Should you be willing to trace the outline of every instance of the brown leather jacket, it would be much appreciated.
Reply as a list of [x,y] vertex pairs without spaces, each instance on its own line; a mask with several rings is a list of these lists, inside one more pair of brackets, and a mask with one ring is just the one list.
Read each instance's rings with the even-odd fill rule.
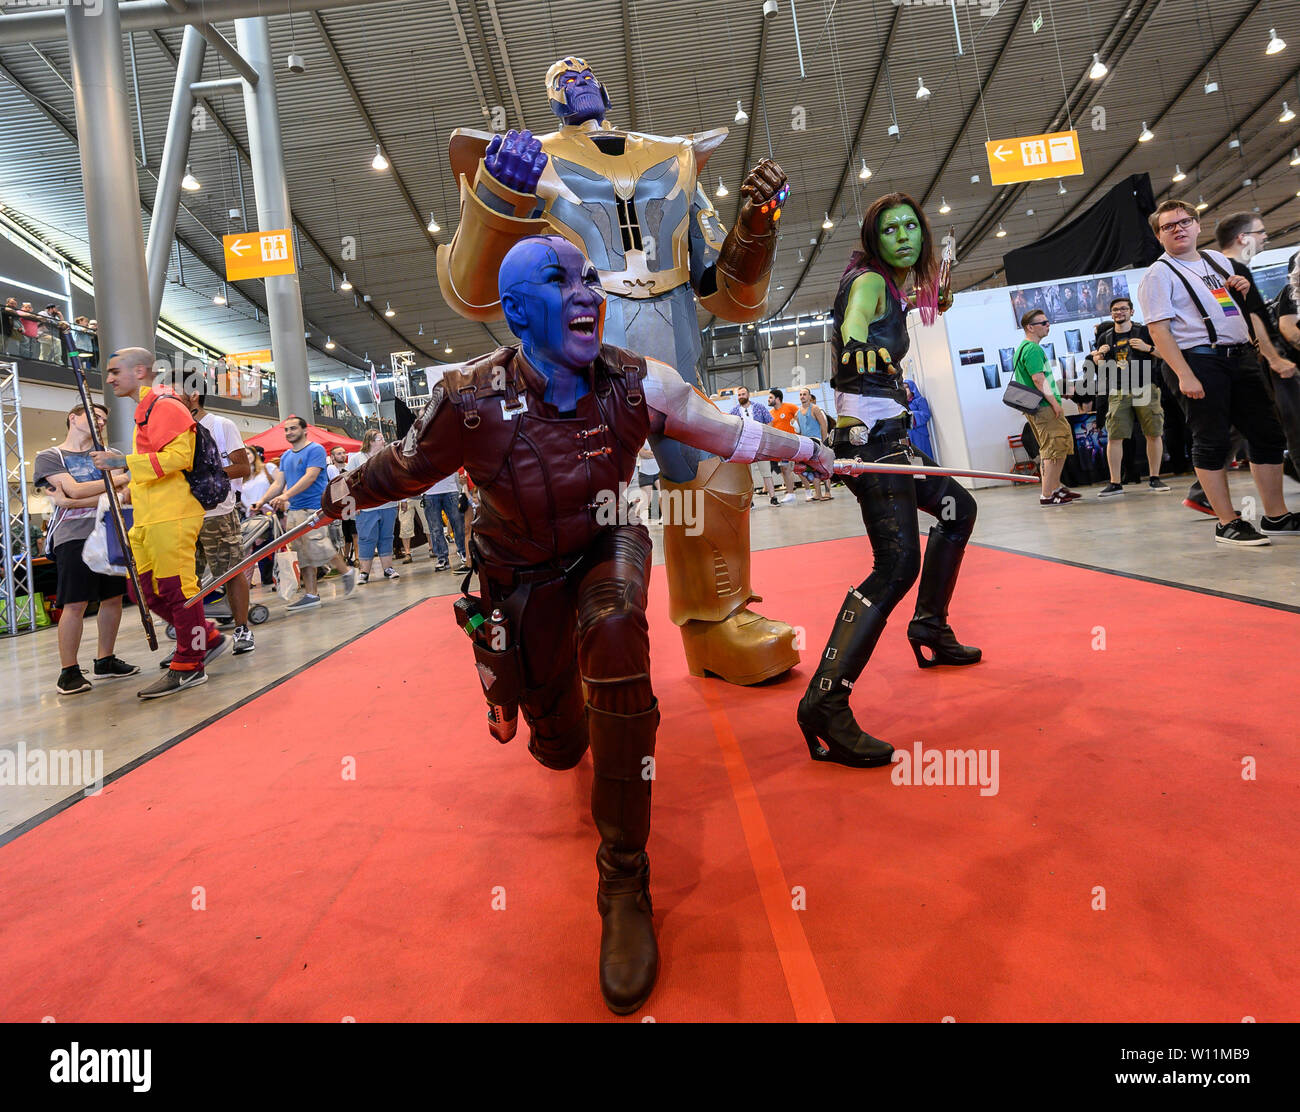
[[583,551],[614,518],[608,509],[598,515],[599,504],[617,497],[634,472],[637,453],[649,433],[651,415],[641,386],[647,369],[643,357],[606,344],[592,367],[592,389],[578,401],[573,415],[565,416],[543,400],[547,381],[516,348],[501,348],[481,358],[447,370],[406,439],[385,449],[362,467],[330,483],[322,500],[323,510],[336,517],[394,500],[419,496],[433,484],[463,466],[479,490],[480,503],[473,521],[473,540],[482,560],[491,565],[520,568],[560,560]]

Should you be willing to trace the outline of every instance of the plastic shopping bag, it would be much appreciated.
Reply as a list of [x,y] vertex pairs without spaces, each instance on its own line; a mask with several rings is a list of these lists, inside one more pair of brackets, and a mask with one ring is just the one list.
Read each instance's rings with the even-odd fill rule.
[[291,550],[283,550],[275,554],[274,567],[274,573],[277,593],[285,602],[291,602],[298,590],[298,562],[296,554]]
[[[113,522],[107,494],[101,494],[95,513],[95,524],[83,548],[83,560],[90,569],[100,574],[119,576],[126,576],[128,571]],[[133,509],[129,506],[121,506],[124,522],[128,532],[133,524]]]

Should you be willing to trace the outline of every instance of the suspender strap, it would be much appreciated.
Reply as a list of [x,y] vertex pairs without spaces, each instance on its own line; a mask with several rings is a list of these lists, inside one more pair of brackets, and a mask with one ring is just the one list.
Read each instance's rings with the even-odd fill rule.
[[1218,344],[1218,335],[1213,323],[1191,284],[1179,268],[1166,258],[1162,258],[1161,261],[1173,271],[1183,284],[1192,302],[1200,312],[1202,321],[1206,329],[1210,345]]

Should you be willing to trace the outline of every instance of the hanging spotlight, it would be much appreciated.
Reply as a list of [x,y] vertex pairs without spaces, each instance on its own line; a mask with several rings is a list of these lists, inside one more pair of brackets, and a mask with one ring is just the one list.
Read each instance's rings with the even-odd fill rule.
[[441,229],[440,225],[437,223],[435,215],[431,212],[428,224],[427,225],[427,231],[432,234],[438,233]]
[[445,348],[445,354],[451,354],[453,349],[449,344]]
[[1275,29],[1270,28],[1270,38],[1265,51],[1267,55],[1273,55],[1279,53],[1285,49],[1287,44],[1277,34]]
[[995,234],[996,238],[1004,238],[1007,234],[1007,233],[1001,222],[999,222],[997,231]]
[[353,290],[353,286],[347,277],[346,272],[342,272],[342,276],[340,286],[340,290],[345,292]]
[[743,109],[741,101],[737,99],[737,111],[734,117],[734,122],[737,124],[741,124],[747,122],[749,118]]
[[1186,179],[1186,174],[1181,169],[1180,165],[1176,164],[1175,173],[1170,180],[1174,183],[1178,183]]
[[390,164],[384,155],[378,142],[376,145],[376,153],[371,163],[373,169],[377,171],[384,171],[388,169]]
[[384,313],[385,317],[390,318],[395,317],[395,310],[393,310],[390,303],[386,301],[386,305]]
[[197,191],[201,188],[201,184],[193,175],[189,164],[187,164],[185,174],[181,182],[181,188],[186,191],[193,192]]
[[1300,147],[1293,150],[1292,158],[1289,163],[1290,166],[1295,167],[1300,166]]
[[1094,62],[1089,71],[1088,76],[1091,80],[1099,80],[1107,75],[1109,71],[1107,65],[1100,60],[1099,53],[1093,53]]
[[821,226],[823,229],[828,231],[834,228],[834,224],[827,211],[824,216],[824,219]]
[[327,339],[325,345],[326,350],[334,350],[337,346],[330,336],[327,335]]
[[223,289],[219,291],[214,296],[212,300],[215,305],[222,306],[227,305],[227,298],[226,298],[223,285]]
[[1295,119],[1296,115],[1294,111],[1290,109],[1288,103],[1284,100],[1283,107],[1283,111],[1279,117],[1278,122],[1283,124],[1288,123]]
[[729,195],[729,191],[726,187],[722,178],[720,176],[718,186],[714,193],[717,198],[723,198]]
[[424,336],[424,331],[422,323],[419,326],[417,333],[417,336]]
[[1234,134],[1228,144],[1230,150],[1235,150],[1240,148],[1241,142],[1239,135]]
[[1058,186],[1057,195],[1064,195],[1068,192],[1062,181],[1058,181]]
[[861,167],[858,174],[859,180],[866,181],[872,176],[872,172],[867,165],[864,158],[861,159]]
[[947,215],[951,210],[951,206],[946,202],[946,198],[941,197],[941,205],[938,211],[942,214]]
[[1209,95],[1218,91],[1219,87],[1218,83],[1207,74],[1206,80],[1203,91],[1205,95]]
[[927,101],[931,96],[931,91],[926,87],[922,78],[918,76],[918,88],[915,94],[915,98],[920,101]]
[[1154,134],[1147,125],[1146,121],[1143,121],[1142,130],[1138,137],[1138,142],[1149,142],[1154,138]]
[[1205,210],[1209,207],[1207,202],[1204,201],[1203,195],[1198,195],[1198,201],[1195,206],[1195,211],[1200,212]]

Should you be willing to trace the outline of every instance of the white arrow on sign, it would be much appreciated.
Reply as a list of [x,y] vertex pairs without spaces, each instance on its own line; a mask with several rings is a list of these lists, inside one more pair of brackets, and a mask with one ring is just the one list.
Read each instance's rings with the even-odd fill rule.
[[251,249],[251,245],[245,243],[244,241],[236,240],[230,246],[229,250],[233,253],[241,257],[246,252]]
[[1001,161],[1005,161],[1010,151],[1000,145],[994,149],[993,154]]

